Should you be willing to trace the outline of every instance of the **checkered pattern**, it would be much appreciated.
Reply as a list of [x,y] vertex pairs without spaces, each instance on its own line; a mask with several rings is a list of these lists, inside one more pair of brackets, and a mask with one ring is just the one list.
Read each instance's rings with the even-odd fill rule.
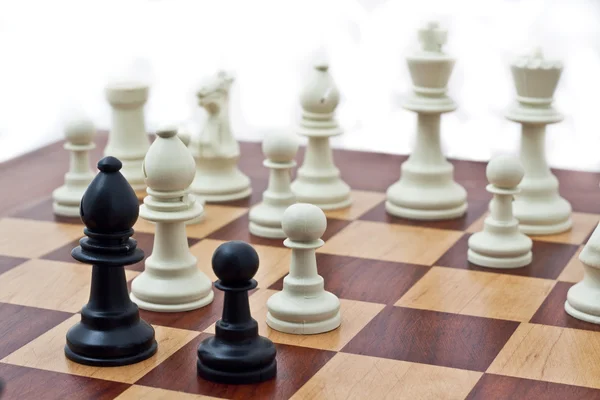
[[[214,303],[200,310],[167,314],[142,311],[140,316],[155,326],[159,349],[155,356],[136,365],[113,368],[98,368],[74,364],[63,356],[66,331],[79,319],[78,313],[89,297],[91,266],[78,263],[69,256],[82,234],[80,221],[54,218],[48,196],[0,220],[0,377],[6,381],[6,398],[60,398],[139,399],[272,398],[276,399],[351,398],[355,399],[478,398],[600,398],[600,367],[597,361],[600,350],[600,327],[570,318],[562,309],[569,286],[582,279],[583,271],[577,256],[600,218],[569,179],[566,196],[574,204],[574,229],[566,234],[534,238],[534,262],[518,270],[489,270],[468,263],[466,253],[468,236],[481,228],[489,199],[484,189],[484,164],[456,162],[456,178],[469,190],[469,210],[467,216],[453,221],[419,222],[390,217],[384,210],[384,190],[398,176],[398,157],[339,151],[334,154],[345,179],[354,187],[352,208],[328,213],[326,244],[316,252],[320,274],[325,278],[326,288],[340,298],[343,320],[340,329],[320,335],[298,336],[274,332],[265,323],[267,298],[280,289],[289,266],[290,253],[279,240],[259,239],[248,234],[248,212],[266,186],[266,172],[259,165],[262,159],[255,145],[251,153],[246,146],[241,164],[256,184],[252,198],[223,205],[206,205],[206,221],[187,228],[191,250],[198,259],[198,267],[215,280],[210,263],[213,250],[226,240],[246,240],[259,252],[258,288],[251,293],[250,304],[261,334],[270,337],[278,347],[278,377],[258,385],[229,386],[206,382],[196,375],[196,346],[212,334],[222,309],[223,294],[216,289]],[[153,226],[140,219],[135,227],[139,246],[149,255],[152,249]],[[126,267],[128,281],[143,271],[143,263]],[[364,175],[369,162],[381,175]]]

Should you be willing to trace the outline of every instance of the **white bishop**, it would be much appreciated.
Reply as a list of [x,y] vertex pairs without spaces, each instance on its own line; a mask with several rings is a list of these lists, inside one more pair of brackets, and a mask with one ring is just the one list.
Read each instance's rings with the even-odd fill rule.
[[197,218],[204,211],[201,205],[188,196],[189,187],[195,176],[195,164],[192,155],[178,137],[176,128],[159,130],[156,139],[152,144],[145,157],[143,168],[148,194],[140,208],[140,217],[155,223],[156,229],[152,254],[145,260],[145,271],[132,281],[131,298],[141,309],[162,312],[176,312],[192,310],[202,307],[212,302],[214,296],[210,279],[197,268],[197,259],[190,253],[184,222]]

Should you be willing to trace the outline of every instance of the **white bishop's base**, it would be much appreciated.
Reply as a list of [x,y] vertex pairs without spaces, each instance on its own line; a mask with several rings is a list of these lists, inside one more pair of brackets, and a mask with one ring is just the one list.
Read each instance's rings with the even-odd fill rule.
[[565,304],[565,311],[573,317],[584,321],[596,324],[600,324],[600,285],[593,286],[593,283],[600,282],[600,271],[595,268],[584,266],[586,276],[587,275],[585,279],[571,287],[568,292]]
[[402,179],[388,188],[387,192],[386,211],[392,215],[403,218],[415,220],[442,220],[458,218],[465,214],[467,210],[466,196],[466,192],[463,187],[451,180],[438,185],[419,185],[406,180]]
[[195,274],[186,273],[179,276],[170,276],[174,273],[169,269],[162,269],[164,273],[169,275],[168,279],[158,276],[161,272],[161,268],[152,264],[152,255],[146,261],[146,270],[133,280],[130,298],[141,309],[158,312],[183,312],[201,308],[211,303],[214,298],[211,281],[196,268],[196,259],[190,260],[189,266]]
[[473,234],[469,239],[468,261],[477,265],[485,267],[506,269],[526,266],[532,262],[531,239],[518,231],[518,222],[515,218],[511,223],[499,223],[489,217],[484,221],[485,227],[483,231]]
[[192,192],[203,199],[206,203],[215,203],[231,201],[247,198],[251,195],[252,191],[249,178],[240,171],[237,167],[237,159],[218,159],[196,159],[197,171],[193,182],[190,187]]
[[[266,322],[271,328],[281,332],[292,334],[317,334],[327,332],[335,329],[339,327],[341,323],[340,304],[339,299],[331,293],[325,291],[315,297],[303,297],[302,294],[292,295],[285,291],[281,291],[270,297],[268,301],[268,309],[270,310],[267,315]],[[310,313],[306,312],[310,309]]]
[[571,212],[572,208],[569,202],[559,196],[555,196],[549,199],[545,198],[536,199],[532,197],[528,198],[518,197],[518,195],[513,203],[513,211],[514,215],[520,222],[519,230],[528,235],[551,235],[561,233],[569,230],[572,226]]

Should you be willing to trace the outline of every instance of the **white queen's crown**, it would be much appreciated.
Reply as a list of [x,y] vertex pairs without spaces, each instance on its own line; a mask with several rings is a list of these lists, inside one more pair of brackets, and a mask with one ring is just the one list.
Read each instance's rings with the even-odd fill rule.
[[540,102],[551,103],[563,69],[562,62],[555,60],[548,60],[544,58],[541,49],[536,48],[528,55],[517,58],[511,65],[511,69],[519,101],[527,103],[531,101],[538,103]]

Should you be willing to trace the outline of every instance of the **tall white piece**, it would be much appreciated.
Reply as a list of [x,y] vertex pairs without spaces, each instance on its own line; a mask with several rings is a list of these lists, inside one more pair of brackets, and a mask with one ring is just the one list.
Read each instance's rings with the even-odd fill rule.
[[143,161],[150,144],[146,129],[144,115],[144,107],[148,99],[149,87],[145,84],[133,82],[116,82],[108,85],[105,89],[105,95],[112,109],[112,121],[107,144],[104,152],[104,156],[113,156],[119,159],[123,165],[121,172],[139,196],[143,196],[146,187],[142,167]]
[[145,158],[143,169],[146,179],[148,196],[144,198],[144,204],[140,206],[140,217],[155,223],[155,234],[152,254],[145,259],[145,271],[132,281],[131,299],[142,309],[160,312],[179,312],[200,308],[212,302],[214,296],[210,279],[197,268],[197,260],[190,252],[184,223],[202,214],[202,206],[188,197],[189,186],[194,177],[195,169],[193,158],[176,134],[176,128],[159,130],[156,139],[152,144]]
[[299,147],[297,137],[286,132],[268,132],[263,139],[262,149],[266,159],[262,164],[270,170],[267,190],[263,192],[262,202],[252,207],[249,213],[249,231],[254,235],[269,238],[286,238],[282,228],[282,220],[284,212],[288,207],[296,202],[296,197],[291,189],[291,169],[295,167],[296,163],[294,159]]
[[70,152],[70,159],[69,170],[65,175],[65,180],[64,185],[53,191],[53,211],[56,215],[68,217],[80,217],[80,203],[83,195],[95,175],[89,164],[89,152],[96,147],[93,141],[96,131],[95,127],[92,121],[86,118],[77,118],[68,122],[65,131],[66,142],[63,147]]
[[506,118],[522,124],[521,133],[520,155],[525,171],[525,176],[520,186],[522,191],[516,198],[514,205],[515,216],[519,219],[521,232],[531,235],[546,235],[555,234],[569,230],[572,226],[571,205],[559,195],[559,181],[552,173],[545,158],[545,143],[546,125],[560,122],[564,117],[552,106],[554,93],[562,72],[562,62],[544,59],[541,50],[536,49],[530,55],[519,58],[512,64],[511,68],[517,94],[517,102],[507,113]]
[[583,265],[584,271],[584,276],[583,280],[571,287],[568,292],[565,304],[565,311],[573,317],[591,323],[600,324],[600,224],[595,230],[585,246],[580,253],[579,258]]
[[447,85],[456,60],[444,52],[442,48],[447,39],[447,31],[439,27],[438,23],[432,22],[418,32],[421,49],[406,59],[413,82],[413,92],[404,103],[404,109],[418,113],[416,144],[408,160],[401,165],[401,179],[387,189],[386,211],[395,216],[416,220],[443,220],[461,217],[467,211],[466,190],[453,180],[454,166],[446,160],[441,148],[440,133],[441,114],[455,111],[457,105],[447,94]]
[[340,300],[333,294],[324,290],[324,279],[318,275],[315,250],[325,244],[321,238],[326,229],[327,223],[325,215],[321,209],[313,205],[304,203],[299,203],[291,206],[285,211],[282,223],[283,229],[288,238],[284,242],[285,246],[292,249],[290,272],[283,280],[283,290],[271,296],[267,302],[268,312],[266,322],[271,328],[282,332],[296,334],[315,334],[330,331],[341,325]]
[[219,71],[215,76],[209,78],[202,86],[197,94],[199,105],[206,110],[208,117],[200,137],[192,140],[190,148],[195,159],[197,171],[195,178],[191,186],[192,191],[205,201],[215,203],[241,199],[250,196],[252,191],[249,178],[238,169],[238,162],[240,155],[240,148],[231,130],[229,112],[230,104],[230,90],[235,78],[223,71]]
[[308,81],[300,95],[300,101],[303,110],[297,133],[308,138],[308,142],[302,166],[297,170],[297,178],[292,184],[292,189],[299,202],[311,203],[325,210],[343,209],[350,206],[352,202],[350,188],[342,179],[339,169],[335,166],[330,145],[330,137],[341,135],[343,131],[335,118],[335,112],[340,99],[340,93],[330,73],[328,64],[323,61],[315,64]]
[[519,222],[513,215],[513,198],[519,191],[518,186],[523,178],[524,170],[518,159],[510,156],[501,156],[493,159],[488,163],[486,171],[488,179],[490,183],[487,187],[488,192],[493,193],[493,198],[490,204],[491,214],[485,219],[483,231],[473,234],[468,240],[468,260],[477,265],[494,268],[518,268],[530,264],[532,260],[532,240],[527,236],[519,231]]

